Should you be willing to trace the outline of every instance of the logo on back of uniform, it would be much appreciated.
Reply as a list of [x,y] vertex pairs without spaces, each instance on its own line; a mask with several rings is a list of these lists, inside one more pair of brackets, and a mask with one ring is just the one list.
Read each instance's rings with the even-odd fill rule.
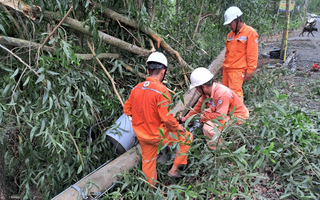
[[148,87],[150,85],[150,81],[146,81],[145,83],[144,81],[143,87]]
[[255,43],[258,43],[258,39],[255,39]]
[[218,104],[222,104],[222,100],[218,100]]

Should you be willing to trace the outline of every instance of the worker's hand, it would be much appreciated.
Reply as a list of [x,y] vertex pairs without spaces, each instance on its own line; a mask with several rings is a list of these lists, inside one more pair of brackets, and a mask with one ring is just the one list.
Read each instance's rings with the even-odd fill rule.
[[180,123],[179,127],[179,131],[182,132],[186,132],[186,130]]
[[203,110],[202,114],[209,113],[210,113],[212,112],[211,108],[207,108]]
[[221,67],[218,72],[221,76],[223,73],[223,67]]
[[210,120],[209,115],[208,117],[208,113],[202,113],[200,116],[200,123],[204,124],[203,123]]
[[187,117],[182,117],[180,118],[182,122],[185,122],[187,119]]
[[246,82],[250,80],[251,80],[252,76],[252,74],[247,73],[246,71],[245,74],[244,81],[246,81]]

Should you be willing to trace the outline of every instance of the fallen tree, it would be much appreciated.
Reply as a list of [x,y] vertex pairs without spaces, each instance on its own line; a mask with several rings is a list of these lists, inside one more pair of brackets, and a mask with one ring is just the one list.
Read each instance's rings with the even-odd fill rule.
[[[87,174],[115,156],[114,148],[105,140],[104,132],[122,112],[117,109],[128,96],[132,87],[146,78],[145,60],[153,50],[165,52],[169,60],[169,73],[166,77],[165,84],[172,94],[186,92],[189,85],[188,76],[194,68],[208,65],[223,48],[226,31],[226,27],[221,28],[221,14],[227,4],[214,3],[181,1],[174,7],[171,1],[98,1],[84,2],[78,1],[26,1],[0,0],[2,14],[0,20],[1,37],[0,84],[1,101],[0,106],[0,134],[4,136],[8,145],[4,147],[6,158],[6,178],[9,190],[25,199],[33,199],[35,195],[50,198],[76,182]],[[88,133],[91,125],[111,116],[110,120],[100,126],[98,131]],[[188,110],[191,104],[181,107],[181,112]],[[209,16],[216,16],[212,20]],[[92,51],[88,44],[92,45]],[[196,93],[193,100],[197,97]]]

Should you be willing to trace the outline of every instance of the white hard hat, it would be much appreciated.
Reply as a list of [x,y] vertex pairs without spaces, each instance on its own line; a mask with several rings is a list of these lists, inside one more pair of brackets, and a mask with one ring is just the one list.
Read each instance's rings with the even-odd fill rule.
[[149,62],[155,62],[165,65],[166,68],[168,63],[167,59],[163,53],[159,52],[155,52],[151,54],[150,54],[146,62],[146,64]]
[[239,8],[235,6],[232,6],[230,7],[226,10],[224,15],[225,19],[224,25],[228,25],[229,24],[234,20],[241,16],[243,14],[241,10]]
[[202,85],[209,81],[214,77],[212,73],[206,68],[202,67],[198,67],[200,68],[196,68],[191,74],[190,78],[191,82],[189,90],[190,89],[191,89],[198,86]]

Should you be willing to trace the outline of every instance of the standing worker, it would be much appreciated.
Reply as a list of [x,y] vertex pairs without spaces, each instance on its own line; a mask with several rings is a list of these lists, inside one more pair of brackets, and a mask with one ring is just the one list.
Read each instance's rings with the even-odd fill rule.
[[225,56],[220,73],[222,73],[222,84],[228,87],[236,93],[241,99],[243,102],[243,92],[242,88],[243,80],[248,81],[251,79],[253,71],[257,68],[258,54],[258,33],[251,27],[245,24],[242,20],[242,12],[238,7],[232,6],[226,10],[225,15],[224,14],[225,20],[224,25],[228,25],[231,31],[227,36],[226,43],[226,51]]
[[[168,105],[171,101],[171,98],[167,88],[162,83],[167,71],[167,59],[161,52],[153,52],[148,58],[146,63],[147,67],[147,71],[149,75],[145,81],[140,83],[133,88],[129,97],[124,106],[124,113],[129,116],[132,116],[132,126],[141,146],[142,152],[142,169],[149,183],[155,185],[157,178],[156,166],[157,156],[157,148],[160,142],[161,138],[159,129],[162,129],[165,138],[162,142],[162,146],[166,144],[170,145],[174,142],[180,142],[180,150],[177,150],[173,165],[168,174],[168,176],[176,178],[182,177],[178,170],[179,165],[187,165],[187,153],[193,138],[191,133],[186,131],[184,127],[178,123],[172,114],[168,114]],[[177,139],[174,139],[169,136],[169,132],[173,133]]]
[[[247,108],[238,96],[229,88],[221,84],[214,82],[214,76],[207,68],[199,67],[192,72],[190,78],[191,82],[190,89],[195,87],[200,94],[202,95],[192,110],[186,116],[181,118],[181,121],[186,121],[190,117],[195,114],[200,114],[200,121],[203,125],[203,133],[211,140],[214,135],[217,134],[213,128],[214,124],[211,120],[215,119],[218,117],[223,117],[218,121],[223,124],[230,119],[228,116],[234,108],[233,116],[245,120],[249,117],[249,113]],[[205,108],[201,114],[201,108],[203,103],[207,98],[211,98],[211,100],[205,103],[206,109]],[[216,149],[217,147],[208,140],[207,141],[210,149]],[[242,121],[238,120],[238,124],[242,124]],[[223,126],[218,129],[222,130]],[[221,139],[217,142],[221,143]]]

